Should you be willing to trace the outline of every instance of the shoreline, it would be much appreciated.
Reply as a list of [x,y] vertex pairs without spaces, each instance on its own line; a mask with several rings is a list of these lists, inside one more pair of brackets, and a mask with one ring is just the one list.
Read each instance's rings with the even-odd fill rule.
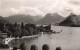
[[11,41],[15,39],[19,39],[30,38],[36,38],[42,35],[43,34],[38,34],[36,35],[28,36],[24,36],[21,38],[17,38],[11,37],[13,38],[8,38],[4,39],[5,43],[6,44],[7,44]]

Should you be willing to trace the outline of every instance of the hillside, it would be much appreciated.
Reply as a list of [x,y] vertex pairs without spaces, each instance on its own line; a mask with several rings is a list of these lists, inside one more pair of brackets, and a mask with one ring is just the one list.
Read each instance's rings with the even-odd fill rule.
[[78,15],[71,13],[65,20],[59,23],[59,25],[64,26],[79,26],[80,24],[80,15]]
[[0,23],[8,23],[8,21],[6,21],[1,15],[0,17]]
[[57,13],[51,14],[49,13],[45,15],[46,16],[37,22],[40,24],[53,24],[61,21],[65,18],[61,16]]
[[15,22],[19,23],[23,22],[26,23],[34,23],[34,20],[32,19],[30,15],[18,14],[17,15],[13,15],[8,17],[5,17],[6,20],[12,23],[16,23]]
[[30,16],[34,21],[38,21],[44,16],[38,15],[34,16]]

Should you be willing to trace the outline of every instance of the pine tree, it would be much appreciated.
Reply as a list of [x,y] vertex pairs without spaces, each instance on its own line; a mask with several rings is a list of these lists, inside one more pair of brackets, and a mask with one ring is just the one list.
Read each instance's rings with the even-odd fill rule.
[[20,47],[21,50],[26,50],[26,43],[25,42],[21,44]]
[[23,28],[24,30],[24,23],[22,21],[21,26],[21,35],[22,37],[24,33]]
[[21,29],[25,28],[24,27],[24,23],[22,21],[21,25]]
[[15,27],[17,27],[17,22],[15,22]]

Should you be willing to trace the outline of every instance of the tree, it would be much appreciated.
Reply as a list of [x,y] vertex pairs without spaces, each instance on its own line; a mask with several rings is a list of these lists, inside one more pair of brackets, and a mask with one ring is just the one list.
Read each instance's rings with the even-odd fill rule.
[[23,31],[24,27],[24,23],[22,21],[21,26],[21,33],[22,37],[24,33]]
[[20,49],[22,50],[26,50],[26,47],[25,43],[23,43],[20,45]]
[[38,50],[38,47],[35,45],[31,45],[31,46],[30,50]]
[[44,44],[42,48],[42,50],[49,50],[49,46],[46,44]]
[[4,24],[2,23],[0,23],[0,30],[3,31],[4,31]]
[[25,28],[24,27],[24,23],[22,21],[21,25],[21,29]]
[[26,30],[28,31],[28,35],[33,35],[33,28],[26,26]]
[[61,47],[57,47],[56,50],[61,50]]
[[17,27],[17,22],[15,22],[15,27]]
[[13,50],[17,50],[17,47],[13,47]]

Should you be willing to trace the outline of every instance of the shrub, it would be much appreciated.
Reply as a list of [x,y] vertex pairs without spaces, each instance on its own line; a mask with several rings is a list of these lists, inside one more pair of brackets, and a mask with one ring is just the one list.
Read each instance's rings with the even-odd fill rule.
[[13,50],[17,50],[17,47],[13,47]]
[[35,45],[31,45],[31,46],[30,50],[38,50],[38,47]]
[[20,45],[20,49],[22,50],[26,50],[26,47],[25,43],[23,43]]
[[42,48],[42,50],[49,50],[49,46],[46,44],[44,44]]
[[0,48],[7,48],[5,49],[9,48],[9,45],[5,44],[0,44]]
[[61,47],[56,47],[56,50],[61,50]]
[[8,46],[6,43],[5,48],[9,48],[9,44]]

